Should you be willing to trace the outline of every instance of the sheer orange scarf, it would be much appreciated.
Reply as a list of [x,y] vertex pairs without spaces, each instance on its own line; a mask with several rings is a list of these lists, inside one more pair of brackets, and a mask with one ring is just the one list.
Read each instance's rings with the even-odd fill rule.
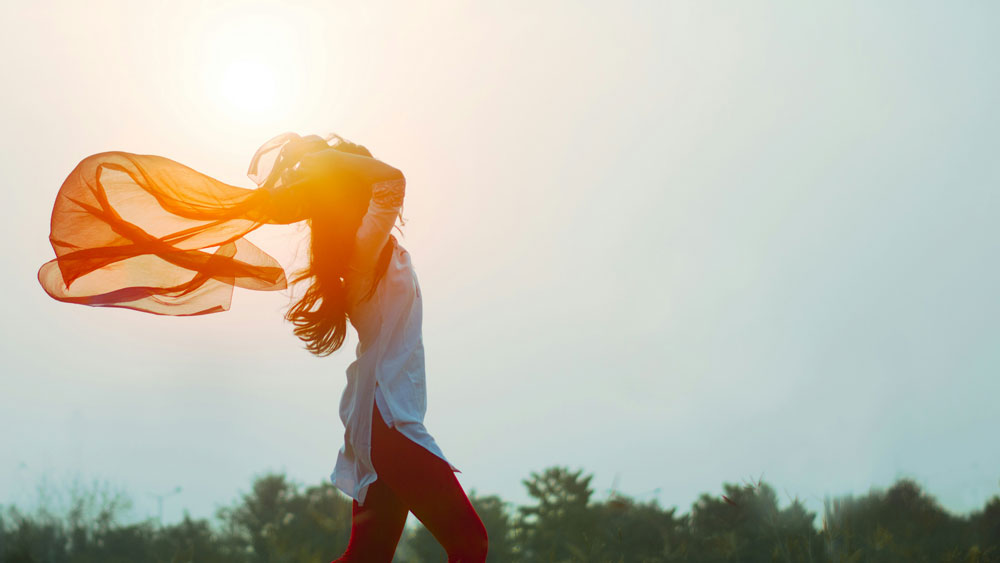
[[229,310],[234,286],[266,291],[286,289],[286,274],[276,260],[243,237],[264,224],[292,223],[304,219],[305,205],[270,177],[286,146],[302,138],[288,132],[265,143],[253,157],[248,175],[260,188],[248,189],[228,185],[165,157],[118,152],[97,153],[81,161],[62,184],[52,211],[50,240],[57,258],[41,266],[37,277],[48,295],[60,301],[95,306],[127,308],[162,315],[199,315]]

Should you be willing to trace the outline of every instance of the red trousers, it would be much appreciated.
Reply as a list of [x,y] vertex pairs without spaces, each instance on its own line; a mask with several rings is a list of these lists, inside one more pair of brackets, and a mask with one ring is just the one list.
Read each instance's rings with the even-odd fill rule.
[[444,548],[448,555],[448,562],[481,563],[486,561],[488,538],[483,524],[447,462],[386,425],[377,405],[373,405],[371,458],[379,478],[369,486],[363,507],[354,500],[351,534],[348,547],[343,555],[333,563],[363,562],[390,563],[403,530],[409,511],[413,513]]

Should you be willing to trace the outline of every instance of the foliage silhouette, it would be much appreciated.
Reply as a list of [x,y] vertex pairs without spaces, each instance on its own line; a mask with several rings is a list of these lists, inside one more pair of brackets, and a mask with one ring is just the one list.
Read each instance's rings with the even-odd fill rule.
[[[873,490],[863,496],[826,499],[821,528],[814,527],[815,517],[797,499],[780,509],[774,489],[766,483],[723,484],[723,494],[700,496],[687,514],[678,515],[676,508],[662,509],[656,501],[641,503],[617,493],[602,501],[594,501],[590,475],[556,466],[532,474],[522,481],[533,503],[515,508],[496,496],[478,496],[473,490],[469,497],[487,528],[490,540],[489,561],[525,563],[586,562],[644,563],[703,562],[865,562],[884,563],[934,561],[972,563],[1000,562],[1000,495],[987,500],[982,509],[965,516],[951,515],[913,481],[902,479],[885,491]],[[68,506],[59,512],[44,503],[31,515],[11,505],[0,510],[0,563],[90,563],[147,562],[278,563],[329,561],[339,556],[347,546],[351,523],[351,500],[328,483],[302,489],[279,474],[265,474],[254,479],[250,491],[217,512],[214,521],[191,519],[187,513],[179,523],[163,526],[152,519],[131,523],[122,522],[131,503],[125,493],[73,488]],[[431,534],[419,524],[405,531],[393,561],[404,563],[443,561],[446,555]]]

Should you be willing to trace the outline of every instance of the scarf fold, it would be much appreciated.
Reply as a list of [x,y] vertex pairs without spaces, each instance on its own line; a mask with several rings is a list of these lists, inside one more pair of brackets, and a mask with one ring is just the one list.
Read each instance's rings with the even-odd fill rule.
[[56,300],[92,306],[127,308],[155,314],[177,316],[209,314],[229,310],[234,286],[267,292],[287,288],[286,275],[279,262],[243,237],[262,225],[292,223],[306,218],[301,194],[282,188],[282,172],[292,167],[282,162],[286,147],[304,140],[292,132],[268,140],[253,157],[248,174],[259,189],[247,189],[229,185],[165,157],[116,151],[96,154],[83,159],[62,183],[52,211],[50,241],[57,257],[40,267],[37,278],[46,292]]

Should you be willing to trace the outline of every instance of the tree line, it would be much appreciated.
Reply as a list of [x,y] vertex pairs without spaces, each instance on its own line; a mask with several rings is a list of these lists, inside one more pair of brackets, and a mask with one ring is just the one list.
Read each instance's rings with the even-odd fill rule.
[[[714,562],[874,562],[932,562],[975,563],[1000,562],[1000,495],[987,500],[982,509],[966,515],[950,514],[912,480],[902,478],[886,490],[825,500],[821,522],[796,499],[781,509],[774,488],[765,482],[723,484],[723,494],[702,494],[686,514],[615,493],[603,501],[594,500],[590,474],[555,465],[522,480],[532,503],[516,507],[496,496],[468,495],[489,532],[489,562],[533,563],[592,562],[633,563]],[[0,563],[119,563],[154,562],[268,563],[329,562],[342,554],[350,536],[352,501],[329,483],[304,488],[273,472],[254,479],[250,491],[231,505],[218,509],[213,520],[185,518],[176,524],[160,525],[153,518],[135,523],[120,522],[131,502],[125,494],[74,493],[66,512],[59,515],[44,507],[29,513],[10,505],[0,510]],[[393,562],[416,563],[445,561],[445,552],[429,532],[420,524],[405,529]]]

